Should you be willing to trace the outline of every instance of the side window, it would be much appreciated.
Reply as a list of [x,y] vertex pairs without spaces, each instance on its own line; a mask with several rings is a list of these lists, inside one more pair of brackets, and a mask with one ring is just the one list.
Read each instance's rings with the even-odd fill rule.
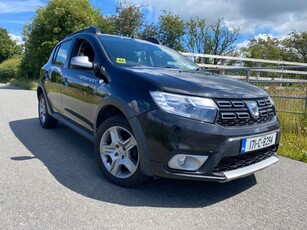
[[93,48],[91,44],[87,41],[82,39],[82,40],[80,39],[77,43],[76,47],[75,48],[73,57],[74,56],[86,56],[88,57],[90,62],[94,62],[95,58],[95,53]]
[[72,41],[69,41],[65,42],[59,45],[61,46],[56,50],[58,50],[54,59],[54,61],[53,63],[60,66],[64,66],[65,63],[67,59],[69,50],[70,50],[71,42]]

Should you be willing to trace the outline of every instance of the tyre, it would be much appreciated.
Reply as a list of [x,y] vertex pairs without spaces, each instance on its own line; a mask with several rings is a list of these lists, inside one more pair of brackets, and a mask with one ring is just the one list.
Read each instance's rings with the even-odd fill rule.
[[124,116],[116,115],[104,121],[98,130],[95,141],[95,156],[101,170],[108,180],[120,186],[130,187],[139,185],[145,182],[149,178],[141,172],[140,161],[140,155],[137,141],[127,120]]
[[38,108],[39,120],[42,127],[47,129],[48,128],[54,128],[57,124],[58,121],[54,118],[48,114],[46,100],[43,94],[40,94],[39,99]]

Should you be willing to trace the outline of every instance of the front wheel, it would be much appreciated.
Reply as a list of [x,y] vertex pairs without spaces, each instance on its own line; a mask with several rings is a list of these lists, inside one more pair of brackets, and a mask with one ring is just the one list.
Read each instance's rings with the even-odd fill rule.
[[106,120],[99,128],[95,141],[95,153],[97,161],[103,174],[112,182],[119,185],[128,187],[132,186],[136,186],[144,182],[149,178],[141,172],[140,163],[140,155],[137,141],[126,118],[120,115],[116,115]]

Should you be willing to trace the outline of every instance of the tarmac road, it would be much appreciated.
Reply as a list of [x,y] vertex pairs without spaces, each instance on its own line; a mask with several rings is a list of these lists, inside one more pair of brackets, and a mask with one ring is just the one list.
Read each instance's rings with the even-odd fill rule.
[[246,178],[223,184],[208,182],[182,181],[162,179],[150,181],[142,186],[132,189],[122,188],[108,182],[101,174],[94,158],[93,147],[91,143],[61,124],[55,129],[45,130],[40,127],[37,115],[37,103],[36,92],[23,90],[0,83],[0,229],[157,229],[307,229],[307,164],[280,157],[280,161],[275,165]]

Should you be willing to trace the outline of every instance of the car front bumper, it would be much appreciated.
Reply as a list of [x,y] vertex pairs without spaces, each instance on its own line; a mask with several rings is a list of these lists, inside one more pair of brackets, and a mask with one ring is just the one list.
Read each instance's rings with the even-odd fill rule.
[[[280,138],[280,134],[279,123],[276,117],[271,121],[266,123],[249,126],[225,127],[215,124],[211,124],[181,117],[165,113],[160,110],[155,110],[139,115],[137,118],[143,130],[148,153],[150,171],[153,176],[181,179],[204,180],[224,182],[250,175],[277,162],[277,151]],[[274,145],[269,147],[251,152],[241,154],[240,152],[242,139],[266,134],[276,132],[276,141]],[[206,156],[208,157],[199,169],[192,171],[174,169],[169,167],[168,162],[177,154]]]

